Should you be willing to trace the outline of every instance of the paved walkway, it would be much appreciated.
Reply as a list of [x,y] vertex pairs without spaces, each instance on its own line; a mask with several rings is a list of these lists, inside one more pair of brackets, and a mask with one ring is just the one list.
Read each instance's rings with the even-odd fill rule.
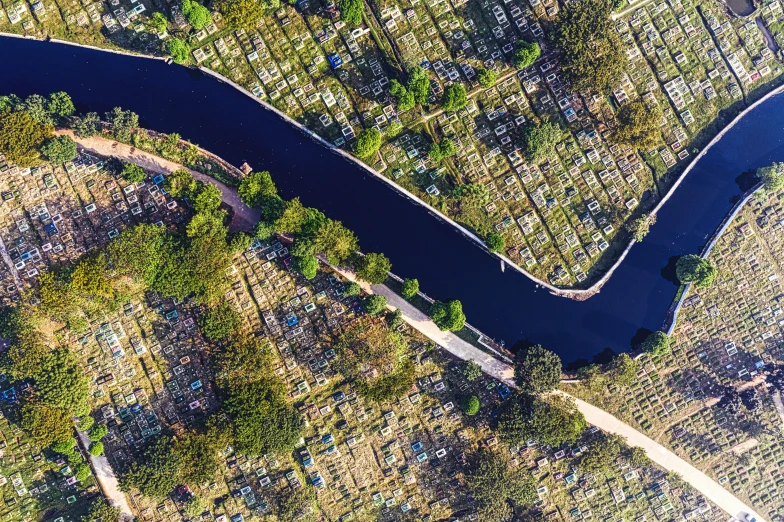
[[234,216],[230,225],[232,231],[250,231],[260,219],[260,212],[245,205],[238,196],[236,190],[202,173],[185,167],[177,163],[119,142],[100,136],[85,138],[76,137],[71,131],[58,131],[57,134],[66,134],[72,137],[84,152],[105,156],[115,157],[125,162],[132,162],[151,172],[158,174],[167,174],[175,170],[183,169],[189,171],[197,180],[217,186],[222,191],[222,201],[234,210]]
[[[133,520],[135,517],[128,503],[126,495],[119,488],[118,481],[106,456],[96,457],[88,454],[94,474],[100,487],[110,504],[120,509],[122,520]],[[89,448],[91,442],[88,437],[87,433],[77,430],[77,433],[85,449]]]
[[[572,398],[589,423],[606,432],[623,436],[629,445],[642,447],[651,460],[666,470],[677,473],[686,482],[712,502],[729,514],[744,521],[744,514],[749,513],[760,522],[766,522],[758,514],[711,478],[669,450],[607,412],[558,390],[556,393]],[[388,306],[393,309],[400,309],[405,321],[424,335],[457,357],[464,360],[474,359],[485,373],[511,387],[515,387],[513,367],[489,355],[450,332],[442,332],[429,317],[384,285],[370,285],[364,282],[357,281],[364,291],[387,297]],[[352,281],[356,281],[355,274],[344,270],[338,271]]]

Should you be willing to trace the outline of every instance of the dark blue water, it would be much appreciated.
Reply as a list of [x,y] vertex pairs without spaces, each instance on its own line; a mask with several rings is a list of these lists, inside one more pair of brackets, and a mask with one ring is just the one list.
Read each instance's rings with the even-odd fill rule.
[[63,90],[69,92],[79,108],[102,112],[118,105],[139,113],[143,126],[165,132],[176,132],[237,165],[247,160],[254,169],[271,171],[284,197],[300,196],[305,205],[317,207],[357,232],[364,251],[380,251],[388,255],[398,276],[418,278],[423,291],[438,299],[459,298],[471,324],[508,344],[524,337],[558,352],[565,361],[587,358],[608,347],[618,351],[629,350],[631,340],[639,328],[659,329],[677,288],[660,275],[671,256],[697,252],[732,206],[732,199],[742,193],[734,179],[746,170],[784,159],[781,137],[784,130],[784,97],[779,96],[758,107],[722,139],[698,164],[659,214],[658,222],[643,243],[635,246],[600,294],[582,303],[550,295],[513,270],[501,273],[499,261],[415,204],[355,166],[318,145],[238,91],[200,73],[157,61],[127,57],[50,43],[0,38],[0,56],[4,56],[0,77],[0,93],[12,92],[22,96]]

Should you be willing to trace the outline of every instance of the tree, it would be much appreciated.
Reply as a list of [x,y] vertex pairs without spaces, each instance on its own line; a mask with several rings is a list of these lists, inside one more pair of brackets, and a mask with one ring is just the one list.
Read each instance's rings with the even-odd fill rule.
[[621,107],[616,116],[619,126],[614,132],[613,139],[617,144],[625,145],[642,150],[648,150],[657,146],[661,141],[661,130],[662,112],[658,105],[649,108],[642,100],[634,100]]
[[386,281],[388,274],[391,269],[391,263],[385,255],[376,253],[370,253],[359,257],[355,263],[356,274],[359,279],[374,284],[381,284]]
[[354,282],[347,283],[343,292],[344,296],[352,297],[359,296],[361,292],[361,288],[359,284]]
[[93,456],[100,456],[104,455],[104,446],[102,442],[98,441],[91,443],[88,449],[88,453]]
[[240,315],[229,302],[223,301],[215,306],[207,309],[199,318],[199,326],[203,335],[212,341],[219,342],[228,338],[242,326],[242,319]]
[[285,391],[279,381],[271,379],[261,379],[261,380],[230,389],[224,407],[232,420],[235,446],[238,451],[249,456],[258,456],[270,453],[279,453],[290,452],[301,435],[302,429],[302,420],[299,414],[285,402]]
[[693,283],[698,287],[704,288],[712,285],[717,275],[717,271],[710,261],[693,254],[680,256],[676,263],[676,275],[678,279],[682,284]]
[[441,102],[443,110],[446,112],[454,112],[460,110],[466,106],[468,101],[465,88],[462,84],[454,83],[447,87],[444,91]]
[[83,115],[75,117],[72,123],[72,128],[76,136],[83,138],[87,138],[95,135],[101,133],[101,123],[100,116],[95,112],[89,112]]
[[532,436],[542,443],[554,447],[560,446],[566,443],[575,443],[587,428],[587,424],[583,415],[574,406],[573,402],[560,395],[549,396],[546,400],[540,399],[534,399],[530,415],[530,432]]
[[469,396],[465,396],[461,404],[461,407],[465,414],[469,416],[474,416],[479,412],[480,408],[480,403],[479,398],[475,395],[471,395]]
[[417,279],[405,279],[402,284],[401,295],[406,299],[410,299],[419,293],[419,284]]
[[380,148],[382,141],[382,134],[377,128],[373,127],[361,131],[358,135],[355,147],[355,151],[358,156],[363,159],[370,159]]
[[94,426],[95,422],[94,418],[90,415],[86,415],[80,419],[77,425],[77,429],[84,432],[88,431]]
[[489,522],[496,522],[513,519],[514,508],[524,508],[530,506],[537,500],[536,487],[536,481],[526,469],[522,466],[512,469],[504,459],[497,453],[485,449],[472,457],[471,462],[467,469],[467,483],[476,502],[481,520]]
[[469,359],[466,363],[463,369],[463,375],[466,380],[470,382],[473,382],[479,379],[482,375],[482,370],[478,363],[472,359]]
[[434,301],[430,309],[430,315],[432,319],[439,328],[444,331],[460,331],[465,325],[466,318],[462,310],[462,303],[458,300],[452,300],[445,303],[440,301]]
[[530,160],[535,163],[538,163],[554,152],[556,144],[562,139],[562,131],[560,127],[557,123],[545,122],[539,125],[529,125],[525,127],[522,133],[523,143]]
[[486,239],[486,244],[488,249],[492,252],[503,252],[505,245],[505,241],[504,237],[499,234],[495,232],[491,232]]
[[192,199],[192,204],[193,208],[197,213],[206,212],[213,212],[217,211],[221,204],[222,192],[217,186],[211,183],[197,183],[198,188],[195,195]]
[[641,348],[646,352],[653,355],[658,356],[664,355],[670,353],[671,350],[668,337],[663,331],[656,331],[648,335],[641,345]]
[[488,69],[480,69],[477,73],[477,79],[479,83],[483,88],[487,89],[492,87],[496,84],[497,78],[497,74],[494,70]]
[[555,29],[550,35],[555,48],[559,50],[561,68],[566,78],[578,92],[597,92],[608,95],[619,84],[627,66],[626,47],[622,42],[611,15],[613,8],[613,0],[586,0],[588,1],[565,5],[559,15]]
[[369,315],[373,316],[377,315],[386,310],[387,300],[386,296],[376,295],[369,295],[365,300],[365,310]]
[[650,228],[656,221],[656,216],[653,214],[645,214],[629,222],[626,225],[626,230],[630,232],[635,241],[639,242],[643,240],[645,236],[649,233]]
[[457,152],[457,145],[450,139],[445,137],[440,144],[436,142],[432,142],[429,152],[429,157],[433,162],[437,163],[446,158],[455,155]]
[[426,71],[421,66],[416,66],[409,71],[407,86],[408,91],[410,91],[414,97],[415,101],[421,105],[427,105],[429,96],[430,96],[431,86],[429,78]]
[[265,13],[265,5],[257,0],[216,0],[215,7],[221,14],[229,26],[233,28],[248,30],[254,29],[262,19]]
[[66,441],[72,437],[73,431],[73,425],[70,414],[67,410],[54,408],[37,401],[32,401],[24,403],[21,409],[21,426],[35,441],[41,447],[51,446],[53,443]]
[[651,464],[651,460],[648,456],[643,448],[635,446],[630,449],[629,456],[629,461],[632,466],[636,468],[643,467],[649,467]]
[[345,227],[338,221],[329,220],[317,229],[313,238],[313,247],[315,252],[321,254],[325,255],[329,263],[333,265],[339,265],[348,259],[358,248],[358,241],[354,233]]
[[91,473],[90,467],[87,464],[81,463],[76,466],[74,472],[74,476],[78,481],[83,482],[87,480],[90,477]]
[[156,280],[164,262],[164,258],[169,252],[170,243],[165,228],[150,224],[140,224],[126,229],[108,245],[107,252],[112,264],[119,275],[127,275],[138,281],[142,281],[149,286]]
[[537,344],[519,349],[515,356],[515,381],[522,391],[529,393],[545,393],[557,388],[560,382],[562,373],[562,364],[559,356]]
[[187,18],[188,22],[194,29],[199,30],[203,29],[212,22],[211,16],[208,9],[194,0],[182,0],[182,13]]
[[150,21],[150,25],[157,30],[159,34],[166,32],[168,28],[168,21],[166,17],[163,13],[157,11],[153,13]]
[[612,360],[608,372],[613,382],[622,386],[629,387],[635,382],[637,373],[639,372],[639,362],[631,357],[626,353],[621,353]]
[[386,319],[390,329],[395,330],[401,326],[404,322],[402,313],[400,309],[395,309],[395,310],[387,314]]
[[363,318],[342,333],[335,344],[335,350],[338,356],[335,363],[337,369],[345,377],[352,381],[367,379],[367,370],[372,367],[381,375],[390,375],[400,368],[400,362],[406,351],[406,342],[401,334],[386,328],[381,322],[368,318]]
[[131,487],[139,490],[143,495],[155,499],[164,499],[178,484],[180,462],[178,456],[173,452],[174,445],[172,439],[164,434],[154,437],[145,449],[140,459],[131,462],[127,468],[120,473],[119,482],[122,491],[128,491]]
[[89,383],[82,366],[76,356],[66,348],[59,348],[53,350],[42,362],[41,366],[34,375],[36,395],[41,402],[51,407],[68,411],[74,414],[86,404],[89,391]]
[[57,164],[61,164],[73,160],[77,155],[77,145],[70,136],[64,135],[50,138],[41,146],[41,152],[46,159],[52,163]]
[[115,107],[105,114],[106,121],[110,124],[113,137],[117,140],[123,142],[130,142],[134,131],[138,128],[139,123],[137,114],[129,110],[124,110],[119,107]]
[[114,506],[109,505],[105,498],[99,494],[92,502],[86,515],[82,516],[81,522],[120,522],[121,518],[121,512],[119,508]]
[[57,441],[53,443],[50,447],[52,451],[68,456],[74,454],[76,450],[76,446],[77,442],[75,438],[71,437],[63,441]]
[[340,0],[339,5],[341,20],[352,26],[357,27],[361,25],[362,21],[363,5],[361,0]]
[[96,442],[100,441],[107,435],[109,431],[107,426],[103,423],[99,423],[94,425],[90,430],[88,436],[89,440]]
[[524,69],[532,65],[541,55],[541,49],[537,42],[527,42],[520,39],[517,44],[512,60],[513,65],[518,69]]
[[164,189],[175,198],[190,198],[195,194],[198,186],[197,182],[191,173],[183,169],[179,169],[170,173],[165,179],[163,185]]
[[757,175],[762,182],[766,190],[770,192],[776,192],[784,188],[784,163],[773,163],[771,166],[759,168],[756,172]]
[[127,181],[134,183],[140,183],[146,179],[146,174],[143,168],[138,165],[129,162],[124,164],[121,172],[121,176]]
[[53,114],[49,111],[48,102],[42,95],[34,94],[27,97],[24,101],[22,108],[27,113],[38,123],[47,126],[53,126],[56,124],[56,120]]
[[305,256],[296,258],[296,270],[300,272],[306,279],[311,280],[316,277],[318,269],[318,260],[315,255],[309,254]]
[[59,121],[72,115],[75,113],[75,107],[71,98],[66,92],[61,91],[59,92],[55,92],[49,95],[47,107],[47,111]]
[[578,464],[583,471],[595,474],[604,474],[609,472],[617,459],[623,453],[626,448],[624,439],[615,435],[608,435],[590,445],[587,451],[582,454]]
[[7,161],[14,163],[22,167],[28,167],[35,166],[39,160],[39,148],[45,140],[52,136],[53,130],[51,126],[38,123],[27,111],[18,111],[12,112],[6,111],[0,115],[0,153],[5,154]]
[[220,453],[227,447],[230,441],[228,432],[220,428],[214,416],[208,421],[208,425],[204,432],[187,431],[177,438],[174,444],[174,453],[180,465],[180,476],[183,482],[193,485],[205,484],[213,481],[221,465]]
[[276,187],[269,172],[265,171],[250,173],[241,180],[238,190],[238,194],[241,200],[247,205],[254,208],[261,208],[268,199],[278,196]]
[[398,112],[405,112],[413,108],[416,104],[416,100],[413,92],[409,90],[398,81],[395,79],[390,80],[390,85],[389,94],[396,98]]
[[228,390],[268,377],[270,366],[270,354],[265,341],[252,335],[243,335],[235,334],[221,346],[216,358],[218,367],[220,368],[219,379],[220,386]]
[[167,51],[174,61],[179,64],[183,64],[188,62],[190,57],[190,48],[187,42],[178,38],[171,38],[167,43]]
[[308,217],[307,210],[301,203],[298,197],[286,202],[283,211],[276,220],[274,225],[276,230],[282,233],[299,233]]

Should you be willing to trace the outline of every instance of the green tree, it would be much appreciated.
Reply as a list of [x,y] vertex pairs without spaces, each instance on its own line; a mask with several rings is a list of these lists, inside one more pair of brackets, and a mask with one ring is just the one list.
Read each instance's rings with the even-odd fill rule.
[[541,399],[534,399],[530,408],[528,424],[530,436],[542,443],[556,448],[566,443],[575,443],[587,428],[587,424],[583,415],[574,406],[573,402],[564,397],[556,395],[550,396],[545,400]]
[[201,183],[197,185],[199,187],[195,195],[192,200],[192,206],[197,213],[206,212],[216,212],[220,206],[222,194],[221,190],[215,185],[211,183]]
[[652,149],[662,142],[661,132],[662,114],[660,106],[648,107],[642,100],[638,99],[625,104],[621,107],[616,116],[619,125],[612,138],[616,143],[642,150]]
[[120,473],[119,482],[122,491],[128,491],[131,487],[139,490],[143,495],[155,499],[163,499],[178,485],[180,462],[173,450],[174,446],[173,441],[169,436],[159,435],[152,439],[144,451],[140,459],[132,461],[128,467]]
[[317,229],[313,238],[313,248],[316,253],[325,255],[329,263],[333,265],[339,265],[345,261],[358,250],[358,241],[354,233],[345,227],[338,221],[329,220]]
[[415,101],[421,105],[427,105],[429,96],[430,96],[431,86],[429,78],[426,71],[421,66],[416,66],[411,69],[408,74],[407,89],[411,92],[414,97]]
[[77,440],[71,437],[63,441],[57,441],[53,443],[49,448],[53,451],[67,456],[74,454],[76,450]]
[[250,207],[259,208],[263,206],[267,199],[278,196],[276,187],[269,172],[265,171],[250,173],[241,180],[238,190],[238,194],[242,201]]
[[486,244],[488,249],[492,252],[503,252],[505,245],[505,241],[504,237],[499,234],[495,232],[491,232],[486,239]]
[[518,350],[515,356],[515,381],[522,391],[529,393],[546,393],[557,388],[560,382],[562,373],[562,364],[559,356],[539,345],[531,345]]
[[115,107],[105,114],[105,119],[110,124],[113,137],[117,140],[123,142],[130,142],[134,131],[138,128],[139,123],[137,114],[129,110],[124,110],[119,107]]
[[466,318],[462,310],[462,303],[458,300],[452,300],[445,303],[440,301],[434,301],[430,309],[430,315],[435,324],[443,331],[460,331],[465,325]]
[[76,136],[83,138],[87,138],[95,135],[101,133],[101,123],[100,116],[95,112],[89,112],[83,115],[75,117],[72,123],[72,128]]
[[191,198],[196,192],[198,184],[192,174],[186,170],[182,169],[178,169],[170,173],[165,179],[163,185],[164,189],[172,196],[176,198]]
[[301,203],[299,197],[286,202],[283,211],[275,222],[275,229],[282,233],[299,233],[304,225],[308,218],[307,209]]
[[54,408],[40,402],[33,401],[24,403],[21,409],[21,426],[35,441],[41,447],[47,447],[57,442],[64,442],[71,438],[73,433],[73,425],[69,410]]
[[124,164],[121,172],[121,176],[127,181],[133,183],[140,183],[146,179],[146,174],[143,168],[138,165],[129,162]]
[[228,390],[266,378],[269,374],[271,355],[267,347],[267,343],[260,338],[249,335],[233,335],[229,341],[223,344],[216,358],[218,367],[220,368],[219,381],[221,387]]
[[93,500],[87,513],[88,514],[82,516],[81,522],[120,522],[121,518],[121,512],[119,508],[109,505],[104,497],[100,495]]
[[127,275],[138,281],[142,281],[149,286],[156,280],[164,262],[164,258],[169,252],[169,242],[165,228],[151,224],[140,224],[126,229],[108,245],[107,250],[111,262],[118,274]]
[[467,483],[473,497],[476,502],[481,521],[496,522],[513,519],[515,508],[524,508],[532,505],[537,500],[536,489],[536,481],[526,469],[522,466],[512,469],[508,464],[499,454],[485,449],[472,457],[470,464],[467,468]]
[[199,326],[201,331],[204,336],[212,341],[217,342],[226,340],[242,326],[242,319],[239,313],[235,309],[232,304],[226,301],[222,302],[206,310],[199,318]]
[[530,160],[537,164],[547,157],[553,154],[556,144],[562,139],[562,130],[557,123],[545,122],[539,125],[529,125],[525,127],[522,133],[523,143]]
[[188,62],[190,58],[190,47],[186,41],[178,38],[171,38],[167,43],[167,52],[177,64],[183,64]]
[[457,153],[457,145],[450,139],[445,137],[440,144],[436,142],[432,142],[429,152],[429,158],[433,161],[437,163],[444,159],[452,156]]
[[61,92],[55,92],[49,95],[47,107],[48,112],[59,121],[61,121],[65,118],[72,116],[75,112],[75,107],[71,98],[66,92],[59,91]]
[[648,335],[641,345],[641,348],[646,352],[657,356],[669,354],[671,349],[668,336],[663,331],[656,331]]
[[39,147],[54,133],[51,126],[38,123],[27,111],[20,111],[0,113],[0,153],[5,154],[7,161],[14,163],[22,167],[28,167],[35,166],[39,161]]
[[391,269],[391,262],[385,255],[376,253],[370,253],[359,257],[355,263],[356,274],[359,279],[374,284],[381,284],[385,282],[388,274]]
[[693,254],[680,256],[676,263],[676,275],[678,279],[682,284],[693,283],[698,287],[704,288],[712,285],[717,275],[717,271],[710,261]]
[[211,418],[208,422],[208,426],[203,432],[187,431],[177,438],[174,444],[174,453],[180,465],[179,473],[182,481],[188,484],[197,485],[208,483],[213,481],[221,466],[221,453],[230,443],[230,436],[229,432],[220,428],[216,418]]
[[391,96],[395,97],[397,104],[397,108],[399,112],[405,112],[413,108],[416,104],[416,100],[413,92],[409,90],[398,81],[393,78],[390,83],[390,87],[389,91]]
[[42,95],[34,94],[27,97],[24,101],[23,106],[23,110],[29,114],[37,123],[47,126],[54,126],[56,123],[56,119],[53,114],[49,111],[49,103]]
[[472,383],[482,377],[482,370],[479,364],[471,358],[466,363],[463,369],[463,375],[466,380]]
[[90,415],[86,415],[80,419],[77,425],[77,429],[84,432],[88,431],[94,426],[95,422],[94,418]]
[[187,18],[188,22],[194,29],[199,30],[203,29],[212,22],[211,16],[208,9],[194,0],[182,0],[182,13]]
[[444,91],[441,102],[442,107],[445,112],[454,112],[462,109],[468,104],[467,95],[464,85],[457,83],[453,83],[447,87]]
[[766,190],[770,192],[777,192],[784,188],[784,163],[774,163],[770,166],[759,168],[756,173],[762,182]]
[[365,300],[365,310],[369,315],[373,316],[377,315],[386,310],[387,300],[386,296],[376,295],[369,295]]
[[40,368],[34,375],[36,395],[41,402],[55,408],[69,411],[74,414],[86,404],[89,391],[89,384],[82,365],[74,354],[66,348],[59,348],[51,351],[47,357],[43,360]]
[[645,236],[649,233],[651,227],[656,221],[656,216],[653,214],[645,214],[637,218],[626,223],[626,228],[631,234],[635,241],[639,242],[643,240]]
[[613,382],[622,386],[628,387],[633,385],[636,379],[636,376],[639,371],[639,362],[631,357],[626,353],[621,353],[612,360],[610,364],[608,373]]
[[318,270],[318,260],[315,255],[309,254],[302,257],[296,257],[296,268],[306,279],[311,280],[316,277]]
[[254,29],[262,19],[265,13],[265,4],[256,0],[216,0],[215,7],[222,15],[229,27],[249,31]]
[[164,33],[168,28],[168,21],[166,17],[163,13],[157,11],[153,13],[150,21],[150,25],[155,28],[158,33]]
[[643,467],[647,467],[651,466],[651,460],[648,456],[643,448],[635,446],[630,449],[629,454],[629,461],[631,465],[636,468]]
[[518,69],[523,69],[532,65],[541,55],[541,49],[537,42],[527,42],[520,39],[517,44],[512,60],[513,65]]
[[464,413],[469,416],[474,416],[479,412],[481,405],[479,399],[476,395],[471,395],[469,396],[465,396],[461,404],[461,407]]
[[419,290],[419,284],[417,279],[405,279],[402,284],[401,295],[406,299],[410,299],[414,296],[418,294]]
[[64,135],[50,138],[41,146],[41,152],[48,161],[55,164],[62,164],[72,160],[77,157],[77,145],[70,136]]
[[377,128],[373,127],[372,128],[364,129],[358,134],[355,149],[357,156],[364,159],[369,159],[378,152],[382,142],[382,134]]
[[608,95],[619,85],[627,67],[626,47],[622,42],[611,15],[613,8],[613,0],[586,0],[585,2],[566,4],[558,16],[555,28],[550,34],[551,39],[560,54],[560,64],[565,77],[578,92],[597,92]]
[[104,455],[104,445],[101,441],[97,441],[91,443],[88,449],[88,453],[93,456],[100,456]]
[[91,441],[96,442],[101,441],[104,437],[108,435],[109,430],[106,424],[100,423],[94,425],[90,430],[88,436]]
[[587,451],[582,454],[578,464],[583,471],[594,474],[605,474],[611,471],[613,465],[618,458],[625,451],[626,447],[625,441],[620,437],[615,435],[609,435],[596,441],[590,445]]
[[350,282],[346,284],[343,294],[350,297],[359,296],[361,292],[361,286],[355,282]]
[[74,473],[74,476],[78,481],[83,482],[87,480],[90,477],[91,473],[90,467],[87,464],[81,463],[76,466]]
[[339,5],[341,20],[352,26],[357,27],[362,24],[363,5],[361,0],[340,0]]
[[496,84],[497,78],[497,74],[494,70],[488,69],[480,69],[477,73],[477,79],[479,83],[483,88],[487,89],[492,87]]

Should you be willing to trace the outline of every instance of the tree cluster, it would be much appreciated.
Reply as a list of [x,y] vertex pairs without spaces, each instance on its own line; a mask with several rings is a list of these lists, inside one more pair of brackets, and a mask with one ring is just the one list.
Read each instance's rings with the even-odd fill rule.
[[576,442],[587,428],[587,423],[584,417],[567,398],[559,395],[550,395],[545,398],[521,393],[517,398],[506,402],[498,420],[498,430],[501,437],[510,444],[521,445],[532,439],[536,440],[543,444],[553,447]]
[[430,309],[430,315],[432,319],[439,328],[444,331],[459,331],[465,326],[466,318],[462,310],[462,303],[458,300],[451,300],[447,302],[434,301]]

